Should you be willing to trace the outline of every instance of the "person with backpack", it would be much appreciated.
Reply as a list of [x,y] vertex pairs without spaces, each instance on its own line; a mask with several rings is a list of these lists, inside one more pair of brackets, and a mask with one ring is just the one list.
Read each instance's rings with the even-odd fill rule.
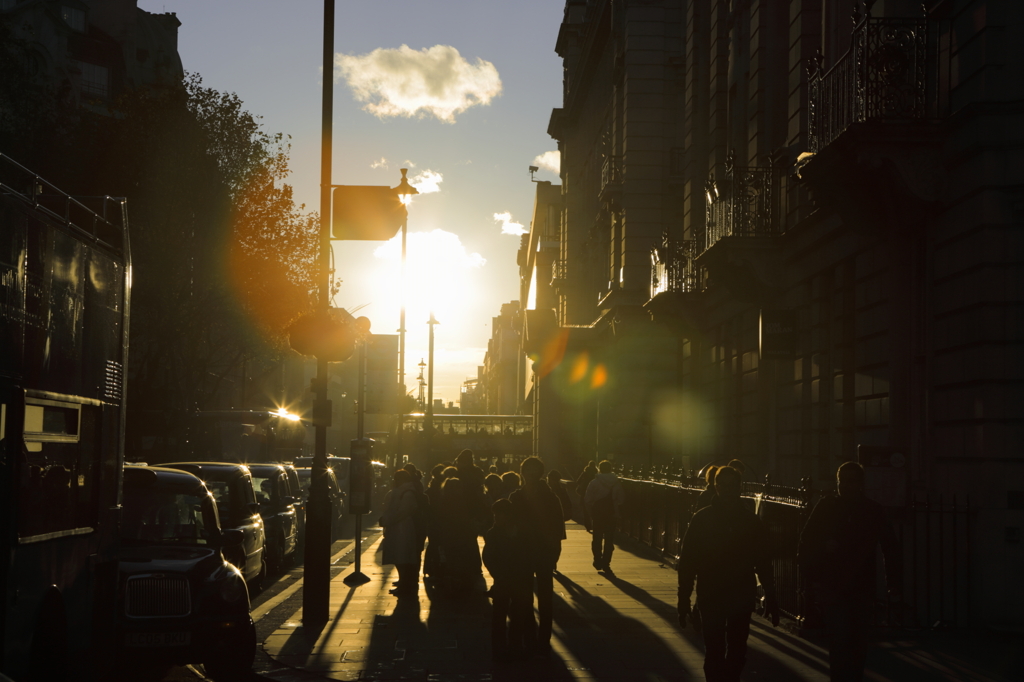
[[415,596],[418,591],[420,556],[423,545],[416,523],[417,510],[420,505],[419,494],[416,490],[412,474],[408,470],[400,469],[393,474],[392,488],[384,499],[382,512],[379,522],[383,530],[384,536],[382,544],[383,564],[394,564],[399,575],[398,585],[389,592],[399,598]]
[[614,533],[621,515],[621,507],[625,500],[625,494],[621,483],[612,470],[612,462],[603,459],[598,466],[598,473],[587,488],[584,503],[592,523],[593,535],[592,540],[593,566],[599,571],[611,572],[610,562],[614,548]]
[[576,480],[574,489],[582,504],[583,510],[583,524],[588,532],[592,532],[592,523],[587,509],[585,503],[585,496],[590,483],[594,480],[598,472],[597,467],[594,461],[590,459]]

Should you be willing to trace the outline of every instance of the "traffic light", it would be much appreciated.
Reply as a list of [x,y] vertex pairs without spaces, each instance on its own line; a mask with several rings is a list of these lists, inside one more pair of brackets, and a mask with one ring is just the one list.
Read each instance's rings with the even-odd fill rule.
[[366,317],[355,318],[342,308],[330,308],[325,311],[318,311],[304,315],[297,320],[287,329],[291,348],[302,355],[311,356],[330,362],[340,362],[346,360],[354,353],[357,343],[369,334],[370,322]]
[[339,186],[334,189],[332,209],[332,238],[342,240],[389,240],[396,234],[406,217],[406,210],[395,190],[387,186]]

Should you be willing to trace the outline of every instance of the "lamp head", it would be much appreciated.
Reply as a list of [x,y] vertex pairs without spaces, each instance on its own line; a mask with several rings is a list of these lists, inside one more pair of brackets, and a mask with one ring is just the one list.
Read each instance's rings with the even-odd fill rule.
[[403,204],[408,204],[408,197],[419,194],[418,190],[408,182],[407,175],[408,169],[404,168],[400,169],[402,177],[398,186],[393,190],[401,199]]

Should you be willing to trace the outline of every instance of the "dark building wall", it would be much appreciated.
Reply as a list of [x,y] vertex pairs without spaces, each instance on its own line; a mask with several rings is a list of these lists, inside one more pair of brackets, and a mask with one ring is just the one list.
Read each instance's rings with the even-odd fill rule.
[[[877,2],[869,20],[863,3],[846,0],[720,2],[716,0],[569,3],[558,45],[569,75],[564,107],[553,115],[551,129],[563,154],[564,254],[574,293],[562,322],[585,325],[595,333],[576,346],[617,366],[616,395],[593,401],[589,414],[606,414],[609,399],[646,407],[641,411],[617,410],[638,424],[623,440],[634,443],[634,461],[644,461],[644,421],[657,423],[653,457],[693,466],[740,457],[754,474],[793,484],[806,475],[827,489],[840,462],[857,459],[860,447],[876,446],[898,454],[898,489],[875,490],[897,508],[906,500],[971,495],[973,532],[971,600],[979,623],[1020,623],[1020,611],[1004,598],[1008,588],[1019,605],[1024,590],[1012,576],[1024,569],[1024,554],[1014,540],[1024,522],[1018,500],[1024,487],[1024,231],[1024,160],[1020,143],[1024,120],[1024,4],[990,1],[909,3]],[[640,283],[660,235],[681,277],[643,306],[670,340],[648,333],[628,294]],[[760,351],[760,317],[778,310],[795,316],[794,338],[787,351],[769,356]],[[873,51],[861,64],[873,81],[865,86],[862,119],[847,121],[857,92],[838,75],[858,45]],[[610,158],[621,156],[620,186],[609,188],[586,163],[600,153],[607,138]],[[630,346],[629,326],[641,330],[646,346]],[[652,366],[671,381],[660,385]],[[650,415],[674,414],[666,424]],[[616,292],[615,269],[624,274]]]

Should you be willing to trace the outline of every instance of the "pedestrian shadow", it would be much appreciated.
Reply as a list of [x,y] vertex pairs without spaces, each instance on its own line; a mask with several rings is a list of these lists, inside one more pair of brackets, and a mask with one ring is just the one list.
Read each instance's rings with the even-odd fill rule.
[[[554,620],[556,635],[569,654],[569,660],[565,660],[566,670],[576,676],[583,675],[592,680],[617,680],[628,679],[640,682],[680,679],[700,674],[694,660],[685,660],[666,643],[665,634],[657,632],[639,619],[625,615],[599,596],[594,595],[564,574],[558,574],[555,579],[569,594],[571,603],[556,592],[554,603]],[[669,637],[682,637],[696,654],[700,652],[688,634],[673,630]],[[668,614],[663,602],[657,602],[661,605],[657,614],[668,621]],[[649,607],[658,601],[648,594]],[[626,588],[635,587],[625,581],[620,581]],[[629,656],[621,656],[624,650],[629,651]]]
[[674,624],[678,624],[678,608],[655,597],[645,590],[623,579],[612,573],[605,573],[605,578],[628,596],[638,601],[667,622]]

